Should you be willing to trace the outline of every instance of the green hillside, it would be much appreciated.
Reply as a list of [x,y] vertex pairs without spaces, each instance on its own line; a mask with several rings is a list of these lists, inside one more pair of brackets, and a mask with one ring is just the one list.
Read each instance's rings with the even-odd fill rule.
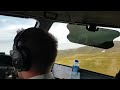
[[56,59],[56,63],[72,66],[75,59],[78,59],[79,61],[80,66],[81,68],[97,72],[104,74],[111,75],[111,76],[115,76],[115,75],[118,71],[120,68],[120,42],[116,42],[118,41],[114,42],[115,45],[113,45],[115,46],[109,49],[103,49],[87,46],[76,49],[63,50],[59,50],[58,53],[58,55]]

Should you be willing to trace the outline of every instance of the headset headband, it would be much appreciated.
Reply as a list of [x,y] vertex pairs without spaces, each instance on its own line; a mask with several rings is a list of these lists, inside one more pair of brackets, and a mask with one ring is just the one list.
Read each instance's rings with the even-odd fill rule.
[[18,33],[19,35],[15,37],[14,42],[14,43],[13,47],[17,49],[18,49],[18,43],[23,33],[26,33],[24,32],[28,30],[24,30]]

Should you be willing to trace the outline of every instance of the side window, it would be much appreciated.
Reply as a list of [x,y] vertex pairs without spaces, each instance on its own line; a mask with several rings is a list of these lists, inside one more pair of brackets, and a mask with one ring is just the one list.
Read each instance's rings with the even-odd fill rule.
[[34,27],[36,22],[36,20],[35,19],[21,18],[16,17],[6,16],[0,15],[0,52],[6,52],[4,53],[9,54],[9,51],[12,49],[13,41],[14,38],[17,33],[17,30],[19,30],[23,28],[24,29],[31,27]]

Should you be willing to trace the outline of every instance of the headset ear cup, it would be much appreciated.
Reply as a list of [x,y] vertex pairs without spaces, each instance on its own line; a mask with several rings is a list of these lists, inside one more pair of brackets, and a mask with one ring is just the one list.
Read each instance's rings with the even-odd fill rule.
[[17,50],[13,50],[12,55],[12,63],[13,65],[17,71],[21,71],[23,68],[23,62],[24,64],[23,59],[23,58],[19,51]]

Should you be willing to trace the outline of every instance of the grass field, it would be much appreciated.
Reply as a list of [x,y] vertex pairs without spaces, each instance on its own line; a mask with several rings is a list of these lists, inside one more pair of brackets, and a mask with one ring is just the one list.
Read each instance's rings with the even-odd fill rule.
[[113,76],[115,76],[118,71],[119,71],[120,67],[120,49],[115,47],[107,50],[105,52],[101,52],[103,51],[103,49],[99,49],[88,47],[84,47],[84,49],[82,48],[70,50],[66,50],[60,51],[59,50],[58,55],[56,59],[56,63],[72,66],[74,62],[75,59],[78,59],[79,60],[79,64],[80,68],[88,70],[97,72],[108,75]]

